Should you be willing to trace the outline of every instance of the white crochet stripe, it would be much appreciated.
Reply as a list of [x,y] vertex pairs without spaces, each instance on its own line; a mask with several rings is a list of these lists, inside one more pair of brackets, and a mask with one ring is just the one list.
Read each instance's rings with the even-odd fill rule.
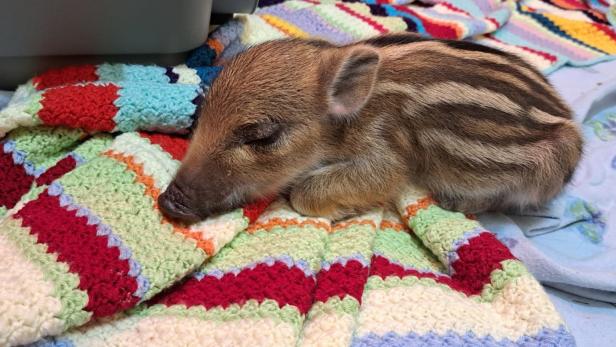
[[418,187],[412,186],[408,186],[404,189],[404,193],[400,195],[400,197],[397,203],[397,207],[400,215],[406,215],[406,208],[411,205],[415,204],[421,199],[428,196],[428,192]]
[[269,318],[232,320],[224,322],[210,321],[192,317],[168,316],[150,316],[124,326],[122,330],[111,330],[104,334],[93,334],[85,338],[72,340],[74,347],[113,346],[150,347],[155,346],[227,346],[250,347],[259,346],[286,347],[295,345],[297,338],[293,325]]
[[543,1],[533,1],[532,6],[534,10],[539,10],[536,12],[540,13],[545,12],[550,14],[556,16],[572,20],[575,20],[584,22],[588,22],[588,18],[582,11],[577,11],[565,10],[557,6],[542,2]]
[[0,254],[2,258],[0,265],[0,346],[20,345],[32,342],[44,336],[60,334],[64,329],[64,323],[57,318],[62,310],[62,304],[59,299],[54,296],[54,284],[46,279],[46,276],[41,269],[24,256],[10,240],[4,234],[0,233]]
[[480,39],[476,40],[477,43],[484,44],[516,55],[520,57],[538,69],[544,71],[549,68],[552,64],[550,61],[537,54],[532,53],[521,48],[512,45],[504,44],[498,41],[491,38],[482,36]]
[[326,340],[328,346],[349,346],[355,324],[355,319],[353,315],[346,313],[332,311],[312,317],[304,326],[302,339],[299,344],[300,347],[318,347],[322,346]]
[[19,127],[31,127],[40,124],[40,120],[36,114],[32,114],[33,111],[32,106],[33,103],[40,103],[42,93],[37,93],[32,96],[33,100],[27,100],[23,102],[15,103],[11,103],[5,108],[0,111],[0,138],[3,138],[8,132]]
[[136,133],[126,133],[117,137],[112,144],[110,149],[114,152],[131,156],[135,163],[142,164],[144,173],[153,178],[155,186],[162,192],[170,183],[179,167],[180,162],[174,159],[167,153],[159,149],[158,146],[152,145],[147,139],[143,138]]
[[177,83],[182,84],[195,84],[197,85],[201,83],[201,79],[197,74],[195,69],[189,68],[186,64],[182,64],[172,68],[172,72],[178,75]]
[[[132,315],[128,315],[125,313],[119,313],[107,318],[103,319],[95,324],[91,324],[86,328],[73,329],[55,338],[49,338],[56,341],[56,346],[58,341],[66,342],[66,346],[108,346],[103,339],[108,336],[112,336],[121,332],[133,329],[140,321],[144,319],[142,316],[136,314]],[[133,341],[126,341],[124,345],[131,343]]]
[[246,46],[250,46],[272,40],[285,38],[288,36],[268,24],[265,20],[258,16],[250,15],[240,15],[238,18],[244,26],[244,29],[240,36],[241,43]]
[[321,218],[305,217],[293,210],[286,200],[280,199],[281,200],[274,201],[258,218],[255,224],[264,224],[269,221],[278,219],[283,220],[292,220],[300,224],[306,221],[312,221],[321,224],[327,225],[331,225],[331,221],[325,218]]
[[404,223],[404,222],[399,214],[391,210],[388,209],[384,211],[382,218],[381,225],[385,222],[394,224],[398,224],[402,225],[405,229],[408,228]]
[[419,284],[382,289],[373,289],[364,293],[361,312],[358,321],[357,337],[361,338],[371,333],[382,336],[390,332],[405,335],[411,332],[421,335],[432,333],[443,335],[452,332],[462,335],[470,331],[479,337],[490,335],[498,340],[505,338],[516,340],[525,335],[534,335],[544,328],[558,329],[563,322],[536,280],[529,275],[525,275],[514,280],[490,303],[481,303],[458,292],[437,286],[428,286]]
[[195,224],[190,227],[190,231],[201,233],[201,239],[207,239],[212,240],[216,253],[225,245],[231,241],[238,233],[244,230],[248,227],[248,218],[244,217],[242,208],[219,216],[209,218],[199,223]]
[[335,6],[321,6],[313,8],[322,18],[326,20],[332,25],[340,29],[349,35],[353,36],[356,39],[362,39],[382,34],[370,25],[366,25],[364,21],[351,15]]

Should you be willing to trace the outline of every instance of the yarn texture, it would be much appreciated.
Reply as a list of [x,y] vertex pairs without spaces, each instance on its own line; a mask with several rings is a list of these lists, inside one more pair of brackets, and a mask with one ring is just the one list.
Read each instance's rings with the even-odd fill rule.
[[263,0],[256,14],[240,16],[217,29],[182,65],[170,67],[111,64],[72,66],[45,72],[19,87],[9,105],[0,112],[0,318],[0,346],[470,346],[575,346],[575,341],[539,283],[494,235],[469,216],[441,209],[426,193],[413,187],[400,187],[401,198],[395,211],[379,209],[351,219],[336,222],[298,215],[285,201],[266,199],[188,227],[163,218],[156,201],[171,181],[188,147],[188,136],[202,99],[221,68],[211,64],[231,58],[252,44],[285,37],[319,37],[341,44],[389,32],[412,31],[428,36],[455,39],[473,38],[481,43],[517,53],[546,73],[566,63],[585,65],[612,58],[616,50],[610,7],[602,2],[513,1],[295,1]]

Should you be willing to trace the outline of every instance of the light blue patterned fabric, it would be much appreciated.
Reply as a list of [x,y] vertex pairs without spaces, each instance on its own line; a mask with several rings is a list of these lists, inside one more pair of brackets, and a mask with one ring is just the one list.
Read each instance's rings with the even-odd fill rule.
[[550,288],[546,288],[548,295],[558,311],[566,322],[575,339],[577,346],[584,347],[613,346],[616,339],[616,306],[608,303],[593,300],[566,293]]
[[507,216],[500,214],[487,214],[480,216],[481,222],[487,229],[495,231],[499,239],[509,247],[514,255],[522,260],[530,270],[543,284],[560,290],[550,290],[550,296],[575,336],[578,346],[602,346],[615,345],[616,337],[616,275],[616,62],[608,62],[584,68],[562,68],[549,77],[575,112],[576,121],[583,124],[586,141],[584,157],[571,183],[563,194],[539,213],[523,216]]

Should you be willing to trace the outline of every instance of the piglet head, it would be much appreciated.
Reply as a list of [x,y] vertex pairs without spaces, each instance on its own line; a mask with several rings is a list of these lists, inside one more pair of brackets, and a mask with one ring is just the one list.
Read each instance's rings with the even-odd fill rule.
[[327,159],[330,147],[335,145],[340,128],[352,121],[370,97],[378,72],[380,58],[376,50],[364,45],[338,47],[319,41],[293,40],[280,40],[258,45],[240,54],[225,64],[222,71],[212,85],[202,107],[188,151],[174,179],[158,200],[162,211],[170,217],[187,222],[195,222],[208,216],[236,208],[256,199],[280,193],[308,172],[316,169]]

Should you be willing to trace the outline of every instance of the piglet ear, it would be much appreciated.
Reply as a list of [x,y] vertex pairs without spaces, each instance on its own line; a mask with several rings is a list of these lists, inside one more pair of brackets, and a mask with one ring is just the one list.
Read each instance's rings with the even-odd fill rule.
[[331,116],[342,119],[352,117],[361,110],[370,97],[375,83],[379,67],[380,58],[378,52],[370,47],[362,46],[350,47],[345,53],[341,54],[337,70],[328,90],[328,111]]

